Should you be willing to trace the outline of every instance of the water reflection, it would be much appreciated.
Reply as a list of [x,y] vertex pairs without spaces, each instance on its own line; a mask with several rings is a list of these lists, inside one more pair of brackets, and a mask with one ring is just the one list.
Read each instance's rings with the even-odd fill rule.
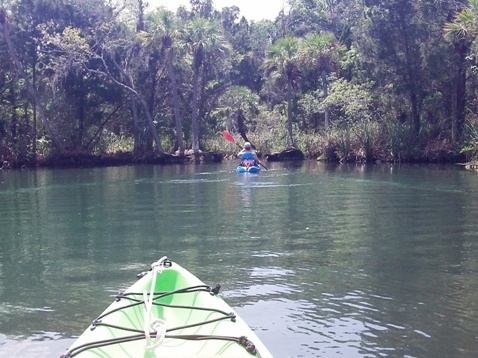
[[243,173],[238,175],[238,179],[237,183],[240,188],[240,197],[242,206],[245,210],[246,213],[252,213],[253,203],[254,187],[257,182],[258,174],[248,173]]

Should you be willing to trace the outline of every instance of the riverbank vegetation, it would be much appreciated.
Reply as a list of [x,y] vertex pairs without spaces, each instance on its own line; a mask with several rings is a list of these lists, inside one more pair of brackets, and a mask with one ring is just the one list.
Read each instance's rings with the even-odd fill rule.
[[263,156],[295,147],[310,158],[341,161],[466,162],[478,158],[477,47],[478,0],[460,1],[392,0],[386,1],[326,0],[290,0],[274,21],[251,21],[241,16],[237,6],[215,9],[211,0],[190,0],[190,8],[181,7],[176,12],[150,7],[144,0],[4,0],[0,6],[0,166],[7,167],[46,165],[182,161],[188,157],[195,161],[204,159],[204,153],[234,154],[238,149],[220,136],[226,128],[241,141],[239,133],[246,134]]

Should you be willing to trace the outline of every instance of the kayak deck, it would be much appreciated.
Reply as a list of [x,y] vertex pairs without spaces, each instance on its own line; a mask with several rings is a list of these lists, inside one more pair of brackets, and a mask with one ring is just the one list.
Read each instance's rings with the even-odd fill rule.
[[165,257],[152,265],[152,269],[126,291],[118,295],[116,299],[90,326],[72,345],[63,358],[74,357],[152,357],[273,357],[249,327],[218,294],[219,285],[214,288],[206,285],[184,268]]

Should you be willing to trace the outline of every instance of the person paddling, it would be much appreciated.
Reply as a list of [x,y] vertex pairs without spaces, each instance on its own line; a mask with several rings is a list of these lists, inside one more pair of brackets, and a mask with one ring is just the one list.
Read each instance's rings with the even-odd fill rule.
[[250,142],[245,142],[244,145],[243,149],[239,152],[237,156],[240,158],[240,165],[242,166],[249,167],[253,165],[257,165],[261,163],[260,162],[256,153],[252,150],[252,146]]

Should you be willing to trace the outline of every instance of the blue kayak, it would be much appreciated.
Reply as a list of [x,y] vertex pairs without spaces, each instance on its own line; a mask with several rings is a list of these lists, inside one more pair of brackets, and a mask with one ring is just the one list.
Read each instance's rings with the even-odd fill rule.
[[260,167],[256,165],[248,166],[243,166],[239,165],[238,167],[237,165],[236,172],[239,173],[259,173],[261,169],[260,168]]

